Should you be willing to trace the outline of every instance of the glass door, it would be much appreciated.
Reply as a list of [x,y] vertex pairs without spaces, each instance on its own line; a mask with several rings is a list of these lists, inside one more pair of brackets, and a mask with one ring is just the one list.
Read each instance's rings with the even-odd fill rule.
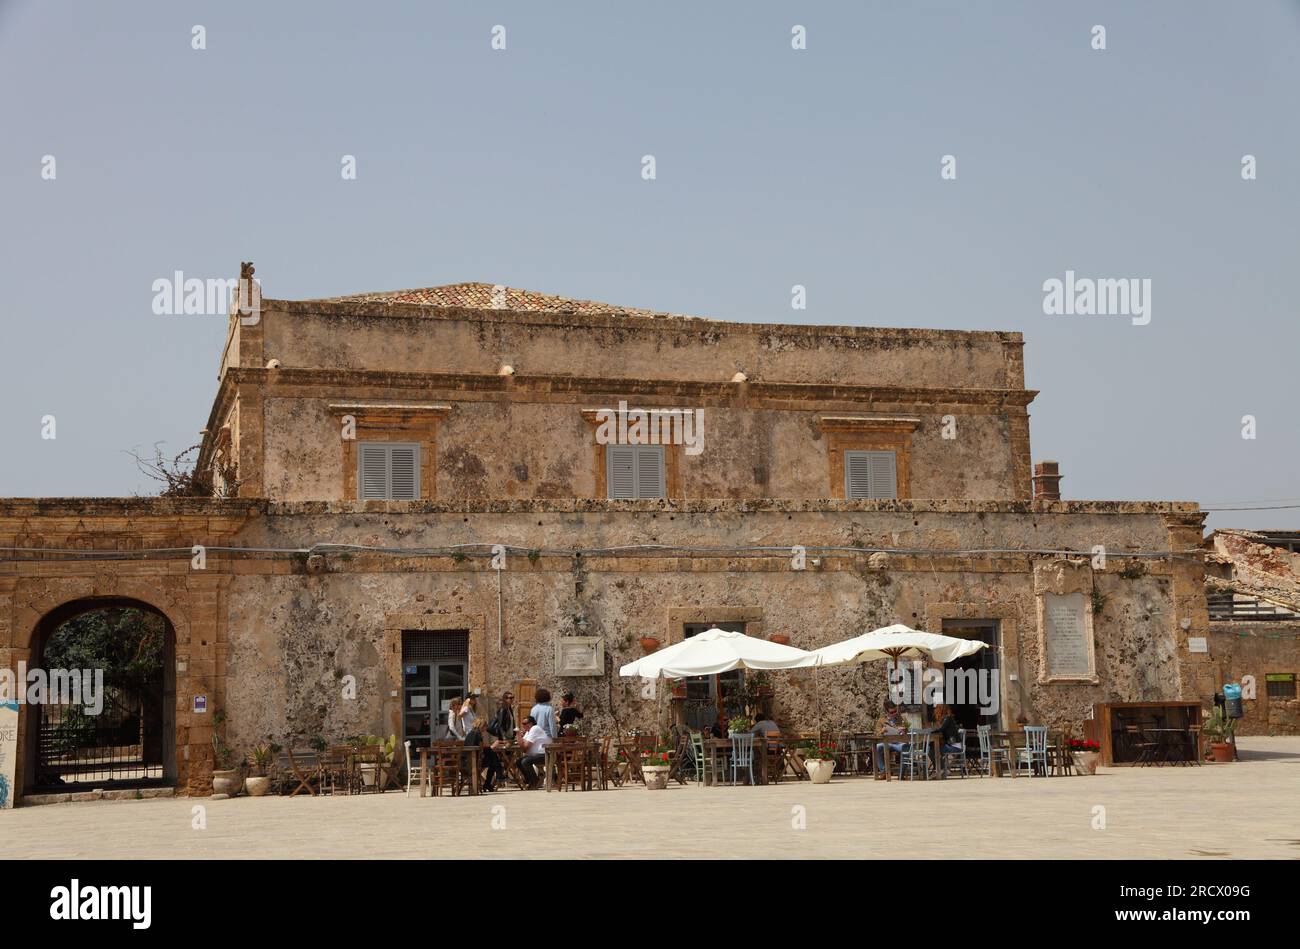
[[446,723],[452,699],[464,697],[467,672],[466,663],[459,661],[446,662],[409,662],[404,665],[404,699],[403,703],[404,739],[411,741],[413,747],[427,746],[434,740],[442,740],[451,736]]
[[[717,725],[725,735],[728,721],[732,716],[743,714],[743,670],[737,669],[714,675],[685,678],[686,698],[683,716],[689,730],[698,731]],[[685,623],[683,637],[688,638],[715,627],[728,631],[745,633],[744,622],[712,623]]]

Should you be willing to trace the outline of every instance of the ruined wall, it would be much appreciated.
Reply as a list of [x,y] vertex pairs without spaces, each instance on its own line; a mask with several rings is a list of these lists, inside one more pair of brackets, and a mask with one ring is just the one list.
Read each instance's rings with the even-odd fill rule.
[[1237,733],[1243,735],[1300,735],[1300,699],[1270,699],[1267,694],[1266,675],[1270,673],[1290,673],[1300,679],[1300,624],[1280,622],[1215,622],[1210,626],[1209,653],[1216,675],[1216,689],[1221,690],[1223,683],[1241,683],[1243,676],[1253,676],[1256,684],[1256,698],[1243,700],[1244,717],[1238,721]]

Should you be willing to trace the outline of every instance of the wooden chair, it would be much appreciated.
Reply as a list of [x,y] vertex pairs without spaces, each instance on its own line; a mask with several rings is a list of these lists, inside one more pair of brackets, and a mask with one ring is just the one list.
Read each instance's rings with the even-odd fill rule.
[[320,776],[320,789],[322,794],[352,793],[351,750],[348,746],[335,746],[329,748],[319,756]]
[[438,741],[433,743],[430,750],[431,794],[437,798],[445,787],[453,797],[461,793],[463,773],[462,760],[464,747],[460,741]]
[[567,789],[586,790],[590,788],[590,772],[591,750],[587,742],[581,741],[566,741],[554,743],[551,747],[555,748],[556,783],[560,792]]
[[280,769],[282,774],[287,772],[293,776],[286,783],[291,786],[296,780],[297,785],[288,796],[295,796],[305,790],[312,796],[317,796],[317,789],[312,785],[320,785],[320,767],[318,753],[312,749],[304,749],[294,750],[286,748],[283,754],[285,766]]
[[785,754],[782,740],[776,736],[768,736],[765,742],[766,770],[769,783],[778,783],[784,779]]
[[1158,745],[1148,737],[1142,725],[1134,723],[1125,725],[1124,730],[1127,748],[1134,756],[1134,763],[1144,766],[1150,765]]

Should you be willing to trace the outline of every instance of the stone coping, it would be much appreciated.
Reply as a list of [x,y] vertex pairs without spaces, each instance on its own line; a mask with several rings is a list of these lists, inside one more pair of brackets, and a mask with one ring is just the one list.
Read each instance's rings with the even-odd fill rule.
[[1059,515],[1082,514],[1125,515],[1201,515],[1197,501],[1123,501],[1075,500],[1053,501],[940,499],[884,500],[778,499],[667,499],[641,500],[583,499],[461,499],[405,501],[274,501],[262,499],[133,498],[0,498],[0,517],[51,516],[176,516],[235,517],[352,514],[512,514],[652,513],[689,514],[747,513],[917,513]]
[[1023,344],[1023,334],[1015,331],[962,330],[835,325],[812,325],[730,321],[672,314],[641,315],[629,313],[605,314],[581,314],[575,311],[543,311],[439,306],[408,303],[346,302],[313,300],[282,300],[263,297],[261,311],[305,315],[431,319],[451,321],[471,320],[485,322],[567,327],[574,326],[671,330],[715,335],[720,331],[738,335],[775,335],[793,337],[840,337],[917,344],[949,344],[957,342],[986,342]]

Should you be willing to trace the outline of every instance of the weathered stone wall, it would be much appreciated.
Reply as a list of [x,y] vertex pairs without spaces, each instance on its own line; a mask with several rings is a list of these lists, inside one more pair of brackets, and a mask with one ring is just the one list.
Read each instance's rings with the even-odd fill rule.
[[[617,407],[617,400],[532,402],[526,394],[503,400],[480,395],[434,391],[425,395],[432,401],[450,400],[452,409],[437,425],[436,496],[441,499],[596,497],[594,428],[581,416],[584,408]],[[824,412],[705,405],[703,453],[680,455],[683,496],[690,498],[816,498],[833,496],[826,438],[817,422]],[[1022,494],[1007,412],[960,414],[956,439],[942,437],[943,417],[954,407],[902,406],[921,421],[911,440],[911,498],[1013,499]],[[344,500],[343,448],[338,414],[329,412],[329,398],[265,398],[266,429],[277,434],[266,441],[264,461],[267,495],[275,500]],[[667,404],[678,409],[698,407],[682,402]]]
[[[826,384],[916,385],[921,379],[944,385],[1002,389],[1023,389],[1020,333],[739,323],[683,317],[603,316],[333,303],[264,300],[260,329],[263,359],[277,358],[284,367],[495,374],[503,363],[521,373],[725,382],[741,370],[754,381]],[[243,344],[253,334],[243,327]],[[265,363],[246,361],[242,365],[261,367]]]
[[1215,690],[1221,690],[1223,683],[1241,683],[1244,676],[1254,676],[1256,698],[1243,700],[1244,717],[1237,723],[1237,733],[1244,735],[1281,735],[1300,734],[1300,699],[1270,699],[1267,694],[1266,675],[1270,673],[1289,673],[1300,678],[1300,624],[1270,621],[1257,623],[1241,622],[1217,622],[1210,625],[1209,656],[1216,675]]

